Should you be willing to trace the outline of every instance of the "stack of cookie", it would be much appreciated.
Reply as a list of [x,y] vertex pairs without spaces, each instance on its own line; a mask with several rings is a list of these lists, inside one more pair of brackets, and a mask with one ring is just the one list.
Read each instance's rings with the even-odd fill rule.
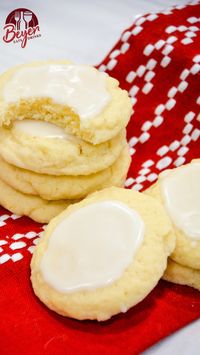
[[123,186],[124,181],[130,164],[130,157],[126,137],[125,128],[130,118],[131,112],[131,104],[127,92],[120,89],[118,81],[103,73],[98,72],[94,67],[72,64],[66,61],[58,62],[40,62],[16,67],[5,72],[0,78],[0,204],[6,208],[17,214],[26,215],[41,223],[48,222],[70,204],[83,198],[92,192],[110,186]]
[[132,190],[113,187],[102,190],[90,195],[79,203],[72,205],[49,223],[34,252],[31,264],[31,281],[35,293],[45,305],[59,314],[81,320],[88,319],[107,320],[112,316],[121,312],[125,312],[131,307],[142,301],[156,285],[161,278],[175,283],[192,286],[200,291],[200,172],[200,158],[184,166],[161,173],[157,183],[144,193],[140,193]]
[[200,159],[196,159],[189,164],[171,170],[167,170],[161,173],[157,183],[148,189],[147,193],[156,198],[162,203],[174,226],[174,234],[176,238],[176,245],[169,259],[167,268],[163,277],[166,280],[176,283],[190,286],[200,290],[200,207]]

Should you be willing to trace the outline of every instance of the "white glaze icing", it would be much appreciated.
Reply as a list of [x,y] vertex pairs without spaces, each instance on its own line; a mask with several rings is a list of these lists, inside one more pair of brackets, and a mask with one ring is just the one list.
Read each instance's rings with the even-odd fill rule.
[[74,139],[75,137],[71,135],[64,131],[64,129],[54,124],[48,122],[37,120],[33,120],[27,119],[21,121],[17,120],[13,122],[13,126],[12,129],[16,130],[34,137],[52,138],[67,139]]
[[60,222],[53,231],[49,239],[47,248],[41,261],[40,267],[44,280],[55,289],[60,292],[73,292],[81,290],[95,289],[112,283],[121,277],[126,268],[133,262],[135,255],[143,240],[144,234],[144,223],[139,214],[124,204],[117,201],[108,200],[92,204],[84,207],[72,213],[65,219]]
[[16,102],[22,98],[45,97],[51,98],[55,102],[60,104],[67,105],[72,108],[74,112],[78,114],[81,120],[92,118],[101,112],[110,100],[110,95],[106,87],[106,74],[99,72],[92,67],[85,65],[75,65],[71,64],[67,65],[62,64],[58,65],[51,64],[32,67],[27,67],[19,69],[5,85],[3,94],[5,102]]
[[193,239],[200,240],[200,162],[193,162],[189,165],[183,166],[174,170],[169,170],[160,174],[161,190],[162,195],[165,206],[167,211],[173,222],[175,226],[181,230],[189,237]]

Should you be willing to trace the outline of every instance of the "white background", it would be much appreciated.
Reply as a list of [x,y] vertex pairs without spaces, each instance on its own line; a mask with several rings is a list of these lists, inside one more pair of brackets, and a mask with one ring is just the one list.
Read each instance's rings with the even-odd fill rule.
[[[62,59],[66,58],[79,63],[85,63],[98,64],[113,46],[119,37],[122,30],[131,25],[135,17],[140,14],[151,11],[158,11],[175,3],[180,5],[187,1],[181,0],[117,0],[52,0],[41,1],[37,0],[24,1],[12,0],[0,0],[0,72],[11,66],[28,61],[44,59]],[[7,16],[11,11],[20,7],[27,8],[34,11],[39,20],[42,37],[38,39],[31,40],[25,49],[21,49],[18,44],[5,44],[2,40],[4,23]],[[149,350],[145,352],[145,355],[196,355],[200,354],[200,320],[167,338]]]

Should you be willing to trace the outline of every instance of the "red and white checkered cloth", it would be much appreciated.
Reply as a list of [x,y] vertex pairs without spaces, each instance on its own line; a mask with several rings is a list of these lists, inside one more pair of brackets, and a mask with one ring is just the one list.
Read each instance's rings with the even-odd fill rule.
[[[148,14],[137,19],[131,27],[125,30],[118,42],[99,67],[103,71],[118,79],[122,88],[128,90],[132,100],[134,113],[129,124],[127,133],[132,157],[132,161],[126,186],[141,191],[155,181],[161,170],[176,167],[200,156],[199,130],[200,80],[200,4],[192,2],[190,5],[173,7],[159,14]],[[25,217],[18,217],[1,208],[0,213],[0,280],[1,284],[0,303],[0,355],[33,354],[105,354],[137,354],[169,334],[195,319],[200,318],[200,297],[198,292],[188,287],[175,285],[162,281],[145,300],[125,314],[117,316],[104,323],[86,321],[80,322],[59,316],[49,310],[34,296],[29,279],[30,272],[29,267],[32,252],[42,230],[42,226]]]

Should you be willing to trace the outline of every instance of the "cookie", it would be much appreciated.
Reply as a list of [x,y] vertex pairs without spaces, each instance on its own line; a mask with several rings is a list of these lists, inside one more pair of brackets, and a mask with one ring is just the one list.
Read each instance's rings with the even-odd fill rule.
[[200,270],[200,190],[200,159],[196,159],[189,164],[184,165],[175,169],[165,171],[159,175],[158,182],[145,192],[156,198],[163,204],[174,225],[174,230],[176,237],[176,246],[174,251],[170,257],[175,262],[189,268]]
[[48,61],[29,63],[29,64],[17,66],[8,70],[0,76],[0,125],[8,125],[15,120],[33,119],[51,122],[62,127],[68,132],[78,137],[95,145],[110,140],[118,134],[128,124],[132,110],[132,106],[127,91],[120,89],[118,81],[90,66],[73,64],[68,61]]
[[116,161],[111,167],[95,174],[82,176],[58,176],[39,174],[10,165],[2,159],[0,159],[0,179],[13,188],[23,193],[31,195],[39,195],[41,198],[49,200],[72,199],[80,199],[92,192],[98,190],[111,186],[117,186],[122,187],[124,183],[131,159],[130,157],[128,145],[127,144]]
[[95,146],[82,140],[70,135],[65,135],[64,130],[52,124],[46,122],[25,120],[20,122],[16,120],[13,126],[6,128],[0,128],[0,155],[4,160],[13,165],[39,173],[57,175],[86,175],[95,173],[107,168],[113,164],[119,156],[126,143],[126,134],[125,130],[121,131],[118,135],[111,140]]
[[27,195],[20,192],[14,189],[8,185],[0,179],[0,205],[14,213],[18,215],[22,215],[27,216],[40,223],[47,223],[54,217],[60,213],[68,207],[73,201],[68,200],[50,201],[44,200],[40,197]]
[[175,245],[175,239],[172,232],[172,225],[161,204],[155,199],[135,191],[122,189],[113,187],[96,192],[80,202],[71,206],[51,221],[35,249],[31,264],[31,279],[34,292],[45,305],[59,314],[81,320],[86,319],[96,319],[100,321],[106,320],[118,313],[125,312],[131,307],[143,300],[156,285],[166,269],[168,256],[172,251]]
[[200,270],[196,270],[182,265],[177,263],[170,259],[168,261],[168,265],[163,277],[164,280],[172,282],[177,284],[190,286],[200,291]]

